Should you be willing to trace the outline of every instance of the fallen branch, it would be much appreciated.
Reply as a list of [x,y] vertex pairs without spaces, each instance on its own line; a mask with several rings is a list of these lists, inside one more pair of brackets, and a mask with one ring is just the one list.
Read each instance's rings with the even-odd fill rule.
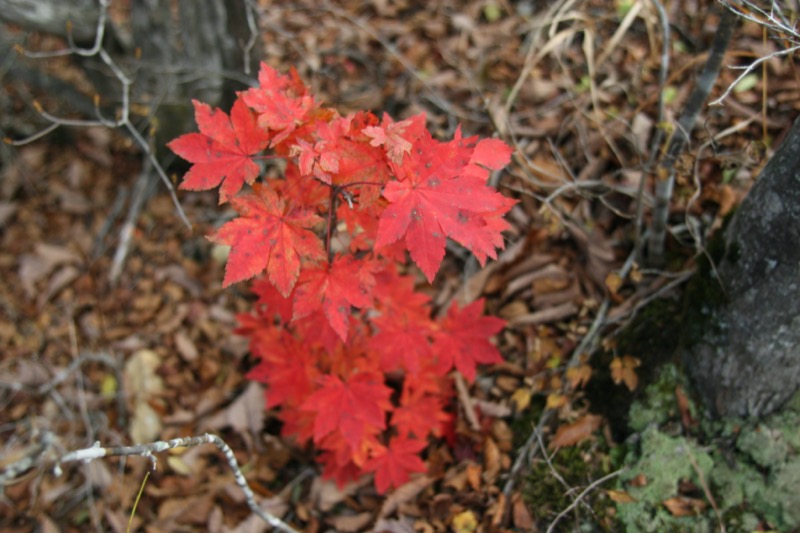
[[[56,460],[53,469],[54,475],[59,476],[63,473],[62,464],[73,462],[87,463],[100,458],[130,456],[138,455],[150,459],[155,470],[156,460],[154,454],[180,447],[191,447],[207,444],[213,444],[222,452],[234,476],[234,480],[244,493],[248,506],[252,512],[278,531],[286,533],[297,533],[297,531],[279,518],[261,509],[255,499],[255,495],[247,482],[231,449],[219,436],[207,433],[200,436],[186,437],[137,445],[105,448],[97,441],[94,446],[66,453]],[[29,448],[23,458],[6,466],[0,474],[0,487],[11,483],[23,473],[40,465],[46,455],[55,445],[55,438],[51,432],[45,431],[37,443]]]

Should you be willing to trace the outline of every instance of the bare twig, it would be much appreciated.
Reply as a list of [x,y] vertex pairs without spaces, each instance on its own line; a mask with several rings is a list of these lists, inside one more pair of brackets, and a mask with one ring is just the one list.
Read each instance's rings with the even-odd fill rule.
[[576,507],[583,499],[587,495],[593,490],[605,482],[618,476],[624,471],[624,469],[620,469],[598,479],[593,482],[576,497],[571,504],[559,513],[549,526],[546,533],[551,533],[559,521]]
[[648,242],[648,257],[651,264],[660,265],[664,260],[664,247],[669,209],[676,174],[675,163],[678,157],[688,143],[690,135],[702,105],[706,100],[718,76],[722,61],[736,26],[736,14],[729,10],[724,10],[705,65],[685,106],[682,115],[675,126],[656,173],[655,188],[655,204]]
[[644,197],[646,178],[651,169],[663,139],[664,133],[665,108],[664,93],[666,87],[670,58],[670,26],[666,12],[660,0],[651,0],[659,15],[659,19],[662,35],[658,91],[658,114],[656,122],[656,128],[650,144],[648,159],[642,170],[637,193],[636,225],[635,254],[638,261],[642,261],[642,253],[644,224],[643,223],[645,202]]
[[261,509],[255,499],[255,495],[246,480],[230,447],[217,435],[207,433],[200,436],[186,437],[137,445],[106,448],[97,443],[91,447],[66,453],[57,460],[53,470],[56,475],[62,475],[61,465],[70,462],[88,462],[105,457],[140,456],[150,459],[154,469],[156,465],[156,459],[153,454],[180,447],[192,447],[207,444],[214,444],[223,454],[234,475],[235,482],[242,490],[251,511],[277,530],[287,533],[297,533],[297,531],[279,518]]
[[[76,45],[68,34],[68,47],[63,49],[50,52],[33,52],[17,47],[18,52],[32,59],[57,57],[71,55],[78,55],[84,57],[98,57],[110,70],[121,85],[121,99],[122,103],[118,119],[112,120],[103,117],[98,106],[97,111],[98,118],[94,120],[80,120],[57,117],[43,110],[39,104],[35,103],[36,109],[42,117],[51,123],[40,132],[19,140],[6,140],[10,145],[17,146],[28,144],[46,135],[61,126],[74,127],[100,126],[123,129],[129,133],[151,163],[169,192],[179,217],[188,228],[192,227],[181,206],[174,187],[156,158],[147,141],[130,121],[130,97],[133,81],[125,73],[102,46],[110,0],[98,0],[100,9],[94,43],[91,48],[82,48]],[[95,97],[96,105],[99,98]]]

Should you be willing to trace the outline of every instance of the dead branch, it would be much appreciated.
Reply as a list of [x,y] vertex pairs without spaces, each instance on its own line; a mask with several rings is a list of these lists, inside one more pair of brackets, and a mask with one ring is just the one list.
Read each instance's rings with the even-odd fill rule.
[[688,143],[701,108],[708,96],[718,76],[724,56],[736,26],[736,14],[729,10],[724,10],[704,67],[697,79],[695,86],[688,99],[681,115],[670,136],[668,144],[656,172],[654,197],[655,201],[647,248],[649,262],[654,265],[661,265],[664,260],[664,248],[669,210],[676,175],[675,162]]
[[[143,456],[152,462],[152,469],[156,468],[157,460],[154,454],[180,447],[191,447],[207,444],[213,444],[221,451],[233,473],[235,482],[242,490],[251,511],[277,530],[287,533],[297,533],[296,530],[279,518],[260,508],[250,487],[230,447],[219,436],[207,433],[200,436],[186,437],[129,446],[103,448],[98,441],[91,447],[65,453],[54,461],[53,474],[59,477],[63,472],[62,465],[71,462],[87,463],[105,457]],[[45,457],[55,446],[55,437],[50,431],[44,431],[36,444],[31,446],[23,458],[8,465],[0,474],[0,487],[9,484],[26,471],[41,465]]]

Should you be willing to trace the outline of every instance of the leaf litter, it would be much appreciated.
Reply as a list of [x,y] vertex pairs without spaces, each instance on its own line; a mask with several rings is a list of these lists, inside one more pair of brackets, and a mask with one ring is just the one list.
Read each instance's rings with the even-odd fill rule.
[[[313,455],[278,441],[274,415],[263,411],[263,392],[242,378],[252,363],[233,333],[231,316],[250,307],[246,294],[220,287],[225,274],[202,235],[213,232],[212,220],[187,237],[167,198],[153,197],[135,232],[133,253],[116,288],[105,282],[118,232],[99,235],[121,183],[131,185],[139,172],[139,158],[122,138],[78,131],[79,152],[43,141],[19,149],[3,166],[0,193],[0,325],[3,415],[1,457],[34,444],[43,430],[54,432],[64,450],[90,445],[88,438],[110,444],[214,431],[228,440],[260,500],[280,503],[281,513],[310,530],[421,531],[530,529],[547,525],[548,516],[518,488],[503,493],[514,462],[538,417],[537,408],[553,397],[553,413],[542,437],[550,449],[594,441],[606,423],[588,411],[582,387],[594,377],[578,349],[608,294],[614,323],[629,317],[639,302],[665,283],[652,273],[622,276],[635,194],[657,127],[658,29],[650,2],[637,2],[622,16],[600,2],[555,2],[543,12],[526,12],[528,3],[443,2],[416,7],[407,2],[344,2],[336,8],[307,1],[292,6],[257,4],[265,54],[284,69],[294,65],[304,79],[315,80],[315,94],[344,109],[395,109],[397,118],[424,111],[442,138],[450,138],[456,121],[470,134],[515,134],[515,162],[499,185],[519,201],[509,214],[506,250],[481,270],[454,247],[437,277],[435,301],[468,303],[485,297],[489,309],[512,322],[496,339],[507,360],[476,376],[466,398],[478,413],[479,431],[459,418],[452,448],[431,449],[427,458],[428,474],[418,474],[382,501],[359,484],[336,491],[312,470]],[[760,116],[760,86],[739,86],[728,106],[705,123],[709,136],[722,131],[729,120],[753,119],[743,135],[729,135],[699,164],[700,202],[688,203],[695,186],[691,175],[679,180],[673,213],[716,220],[739,201],[763,159],[747,152],[748,137],[760,138],[762,126],[778,136],[800,104],[792,69],[770,64],[776,109]],[[232,477],[214,450],[188,451],[158,459],[133,523],[156,530],[264,531],[233,488]],[[4,490],[18,530],[72,530],[89,507],[109,530],[123,531],[149,461],[135,458],[67,470],[59,479],[29,475]],[[669,108],[680,106],[696,57],[675,42],[669,86],[678,88]],[[623,387],[637,389],[638,354],[623,355],[610,370]],[[217,207],[211,196],[182,195],[189,219],[206,222]],[[670,20],[696,34],[710,31],[691,13],[669,12]],[[663,502],[675,514],[693,514],[704,502],[683,496]],[[740,50],[762,53],[760,31],[745,25]],[[84,482],[105,491],[102,498],[85,499]],[[737,72],[723,70],[719,86],[734,80]],[[731,158],[741,166],[721,182]],[[81,363],[54,383],[52,379],[76,360]],[[610,500],[625,501],[625,493],[608,491]],[[589,462],[602,463],[601,452]]]

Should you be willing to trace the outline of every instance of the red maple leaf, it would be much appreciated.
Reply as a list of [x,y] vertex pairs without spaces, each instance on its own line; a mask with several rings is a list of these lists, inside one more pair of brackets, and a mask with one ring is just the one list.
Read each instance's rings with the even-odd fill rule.
[[369,342],[369,346],[380,355],[381,368],[387,372],[401,367],[413,374],[417,374],[420,369],[420,361],[426,357],[430,357],[432,353],[429,339],[431,330],[429,320],[414,320],[413,316],[392,314],[394,315],[379,315],[370,320],[377,330]]
[[338,430],[353,450],[358,449],[362,439],[374,429],[384,430],[386,426],[385,421],[386,413],[393,407],[389,399],[392,392],[383,382],[381,376],[364,373],[356,373],[344,382],[336,376],[327,375],[322,378],[320,389],[311,395],[301,406],[302,410],[316,412],[314,427],[314,442],[318,443],[333,431]]
[[[385,186],[383,196],[391,203],[382,215],[375,244],[377,250],[404,237],[412,258],[431,282],[444,257],[446,237],[450,237],[472,250],[482,266],[487,256],[496,258],[495,248],[503,248],[503,242],[498,230],[505,229],[500,217],[508,211],[514,203],[486,185],[484,180],[476,171],[480,166],[470,163],[475,148],[469,144],[473,139],[461,139],[459,132],[450,143],[438,143],[425,134],[414,146],[414,157],[405,158],[402,166],[395,165],[394,169],[399,181],[392,181]],[[491,159],[480,153],[477,163],[494,165],[505,159]]]
[[363,466],[363,470],[375,472],[375,485],[378,492],[382,494],[386,492],[390,486],[398,487],[409,481],[409,474],[413,472],[427,472],[427,467],[417,454],[427,446],[425,441],[401,437],[394,437],[387,448],[379,449]]
[[223,225],[211,236],[211,240],[231,246],[231,251],[227,261],[223,287],[250,278],[266,269],[270,280],[284,297],[288,297],[300,273],[301,260],[320,260],[325,258],[320,238],[307,229],[321,221],[320,217],[308,211],[289,206],[271,189],[255,184],[254,193],[231,198],[231,203],[241,216]]
[[374,268],[371,263],[354,259],[352,256],[337,256],[331,265],[326,264],[305,270],[301,276],[295,291],[294,306],[294,318],[303,317],[318,309],[322,308],[331,325],[343,341],[347,341],[348,319],[351,313],[351,306],[361,308],[372,305],[372,290],[375,285],[375,279],[372,272]]
[[194,100],[195,116],[201,133],[184,134],[166,145],[179,156],[194,164],[185,175],[179,188],[191,190],[208,190],[222,184],[219,193],[219,202],[224,203],[241,189],[244,183],[252,184],[260,172],[260,168],[253,160],[253,156],[261,152],[269,142],[270,134],[257,126],[254,115],[241,99],[237,99],[232,107],[230,117],[220,109],[213,109],[206,104]]
[[452,418],[442,410],[442,403],[438,396],[426,394],[414,393],[403,400],[400,406],[396,407],[392,414],[391,423],[397,430],[399,435],[412,436],[423,440],[430,434],[437,436],[442,436],[444,425]]
[[308,118],[314,107],[314,101],[312,97],[306,94],[306,88],[293,68],[288,76],[280,74],[274,69],[262,61],[258,77],[259,87],[249,89],[241,94],[243,101],[252,109],[259,113],[258,120],[258,125],[266,130],[276,132],[271,144],[274,146],[287,138],[301,124]]
[[369,143],[373,146],[384,146],[388,159],[397,164],[401,164],[404,155],[411,153],[413,143],[419,136],[425,125],[425,114],[418,114],[399,122],[394,122],[388,114],[384,113],[381,126],[366,126],[362,132],[373,140]]
[[450,307],[447,315],[441,323],[441,329],[434,334],[434,341],[433,350],[439,359],[440,371],[444,373],[454,367],[461,372],[468,381],[472,382],[475,378],[477,364],[501,363],[503,360],[497,349],[489,340],[493,336],[504,328],[506,322],[496,317],[482,315],[484,300],[480,299],[459,310],[455,305]]

